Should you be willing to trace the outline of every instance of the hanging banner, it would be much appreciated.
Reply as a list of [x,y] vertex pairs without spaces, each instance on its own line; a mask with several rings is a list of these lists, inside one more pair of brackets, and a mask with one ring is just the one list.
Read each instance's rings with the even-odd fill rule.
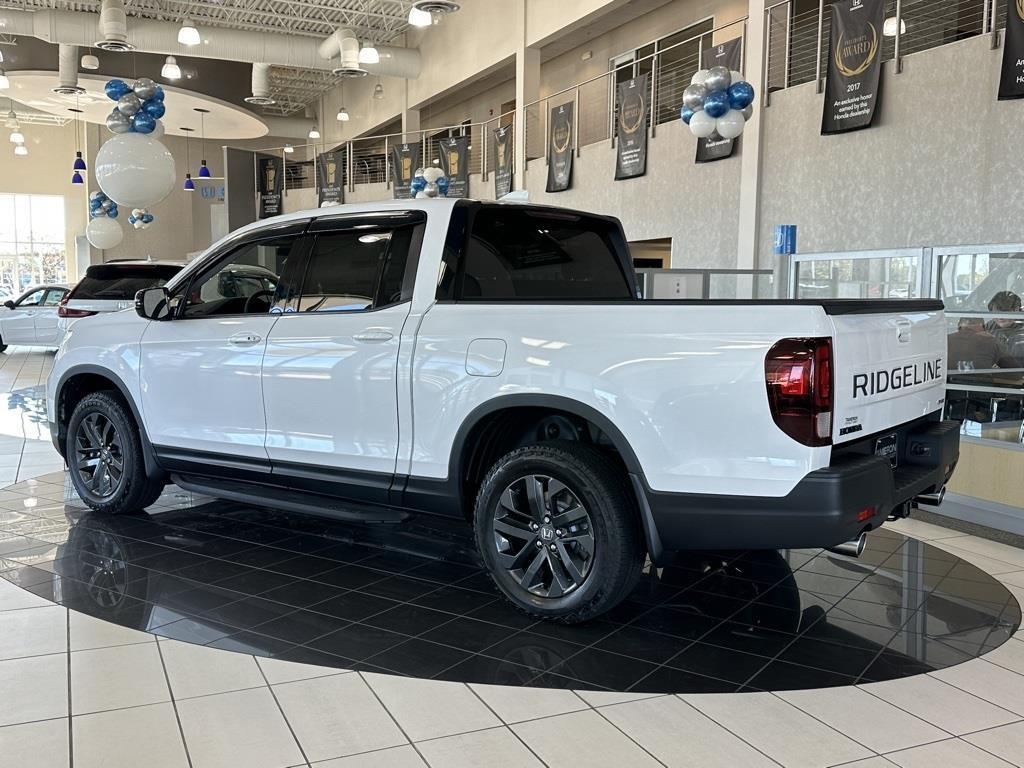
[[[732,71],[741,71],[742,63],[742,38],[735,38],[723,43],[702,50],[700,68],[706,70],[720,65]],[[736,143],[736,139],[727,139],[716,137],[698,138],[697,142],[695,159],[696,163],[710,162],[727,158],[733,155]]]
[[616,165],[615,180],[621,180],[643,176],[646,172],[647,146],[648,135],[647,120],[649,109],[649,75],[645,73],[639,76],[618,84],[617,89],[618,119],[616,123]]
[[397,145],[392,148],[392,167],[393,195],[395,199],[408,198],[412,197],[411,190],[411,184],[415,171],[421,167],[420,157],[421,149],[419,143]]
[[495,170],[494,174],[495,198],[500,199],[512,191],[512,176],[513,172],[512,161],[513,125],[511,124],[499,128],[494,131],[495,143]]
[[1007,0],[1007,27],[1006,27],[998,97],[1000,100],[1024,98],[1024,0]]
[[546,192],[558,192],[568,190],[571,184],[573,153],[573,118],[574,104],[570,102],[550,109],[549,122],[548,170]]
[[882,34],[885,15],[885,0],[837,0],[832,7],[829,53],[821,134],[827,135],[871,127],[876,109],[879,89]]
[[257,189],[259,197],[258,217],[261,219],[279,215],[282,211],[281,207],[284,172],[282,157],[262,155],[257,155]]
[[439,139],[438,144],[438,151],[441,168],[449,179],[448,197],[457,198],[465,198],[469,196],[469,135],[451,138]]
[[344,158],[343,153],[338,151],[329,151],[318,155],[316,164],[317,172],[318,202],[320,206],[327,204],[341,204],[344,200],[343,166]]

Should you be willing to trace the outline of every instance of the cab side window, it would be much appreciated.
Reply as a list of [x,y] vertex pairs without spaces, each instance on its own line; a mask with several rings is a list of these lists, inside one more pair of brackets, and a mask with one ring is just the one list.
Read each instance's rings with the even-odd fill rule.
[[52,288],[48,290],[45,298],[42,303],[42,306],[51,307],[58,306],[67,292],[65,289],[56,288]]
[[288,298],[289,287],[282,279],[290,259],[296,256],[298,237],[291,236],[274,239],[257,241],[240,246],[208,272],[199,276],[191,283],[184,298],[183,318],[195,318],[249,314],[265,314],[278,307]]

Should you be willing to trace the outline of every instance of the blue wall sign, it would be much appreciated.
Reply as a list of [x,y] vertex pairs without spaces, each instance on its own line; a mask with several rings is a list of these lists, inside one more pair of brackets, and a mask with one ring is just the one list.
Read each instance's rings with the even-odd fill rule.
[[787,224],[775,226],[774,241],[774,251],[775,255],[792,255],[796,253],[797,245],[797,225]]

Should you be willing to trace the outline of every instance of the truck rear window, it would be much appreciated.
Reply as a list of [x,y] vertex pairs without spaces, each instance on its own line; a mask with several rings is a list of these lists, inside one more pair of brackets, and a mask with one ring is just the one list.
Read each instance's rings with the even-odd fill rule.
[[460,298],[464,300],[626,300],[634,298],[633,288],[623,268],[628,259],[619,227],[611,220],[569,212],[504,206],[482,206],[471,216],[464,246]]
[[176,265],[143,265],[135,266],[95,265],[88,268],[85,276],[71,292],[68,300],[133,300],[137,292],[146,288],[163,286],[183,268]]

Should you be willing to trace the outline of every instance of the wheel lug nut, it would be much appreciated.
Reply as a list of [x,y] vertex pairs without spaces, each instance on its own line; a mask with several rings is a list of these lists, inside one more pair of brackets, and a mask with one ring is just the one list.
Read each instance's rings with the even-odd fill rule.
[[557,529],[556,531],[556,535],[560,537],[564,536],[564,530],[561,529]]
[[552,551],[557,551],[557,548],[555,544],[551,544],[550,546],[549,544],[549,549]]
[[538,530],[539,526],[536,522],[530,524],[531,530],[537,531]]
[[543,519],[543,520],[545,524],[550,523],[551,518],[549,516],[545,516]]
[[541,541],[539,540],[538,539],[535,543],[535,544],[537,548],[541,548],[543,545]]

